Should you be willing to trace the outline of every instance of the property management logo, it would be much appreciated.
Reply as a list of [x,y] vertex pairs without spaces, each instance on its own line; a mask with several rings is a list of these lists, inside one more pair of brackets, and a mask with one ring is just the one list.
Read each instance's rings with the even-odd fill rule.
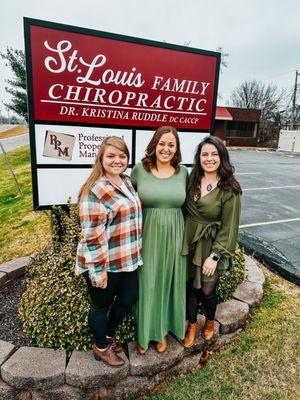
[[72,157],[75,140],[75,136],[67,134],[47,130],[45,136],[43,156],[48,157],[54,158],[67,161],[71,161]]

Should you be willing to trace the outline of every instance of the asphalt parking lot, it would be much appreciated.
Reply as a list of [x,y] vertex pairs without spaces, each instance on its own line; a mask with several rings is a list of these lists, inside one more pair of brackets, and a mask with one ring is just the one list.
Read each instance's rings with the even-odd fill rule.
[[236,168],[236,174],[243,190],[243,205],[240,225],[239,242],[249,253],[253,254],[286,278],[300,285],[300,154],[291,154],[272,151],[242,150],[230,151],[231,160]]

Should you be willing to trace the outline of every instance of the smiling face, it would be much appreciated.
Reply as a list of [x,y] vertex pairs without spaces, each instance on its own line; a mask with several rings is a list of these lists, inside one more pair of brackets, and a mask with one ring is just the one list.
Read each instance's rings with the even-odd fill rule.
[[200,162],[201,166],[206,173],[213,173],[217,171],[220,165],[220,159],[218,151],[216,147],[212,144],[204,144],[201,150],[200,157]]
[[120,150],[113,146],[109,145],[105,148],[103,155],[102,162],[102,164],[106,175],[114,177],[119,175],[126,170],[128,163],[128,158],[126,154]]
[[174,156],[176,152],[177,148],[176,139],[172,132],[169,132],[162,135],[156,147],[155,152],[157,161],[164,164],[169,164]]

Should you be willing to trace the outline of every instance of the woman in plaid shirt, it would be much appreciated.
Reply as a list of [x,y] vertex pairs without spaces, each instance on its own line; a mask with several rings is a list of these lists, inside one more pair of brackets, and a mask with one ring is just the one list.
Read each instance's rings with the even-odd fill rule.
[[100,359],[113,366],[123,366],[124,360],[118,355],[122,350],[121,346],[117,346],[113,339],[117,328],[138,298],[138,288],[137,269],[142,263],[140,251],[141,247],[141,234],[142,218],[140,201],[128,177],[123,174],[128,165],[129,157],[129,151],[124,141],[120,137],[112,136],[104,140],[99,150],[92,173],[80,190],[78,207],[82,230],[82,237],[78,245],[75,272],[78,275],[82,273],[87,283],[91,301],[89,316],[89,326],[94,338],[93,352],[96,359]]

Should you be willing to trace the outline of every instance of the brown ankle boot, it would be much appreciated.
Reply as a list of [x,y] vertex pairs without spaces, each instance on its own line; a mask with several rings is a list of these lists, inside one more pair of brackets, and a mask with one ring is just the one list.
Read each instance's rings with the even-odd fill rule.
[[107,337],[106,339],[108,344],[111,345],[112,345],[112,347],[115,352],[115,353],[119,353],[123,352],[123,347],[115,342],[115,338],[113,337]]
[[116,354],[111,345],[107,345],[109,346],[105,349],[106,350],[100,351],[95,344],[92,347],[94,358],[99,361],[101,360],[110,365],[110,366],[119,367],[125,364],[125,361],[120,357]]
[[214,320],[211,321],[206,318],[202,333],[202,337],[207,341],[211,340],[214,334]]
[[198,328],[198,322],[192,323],[188,322],[187,331],[186,329],[185,337],[183,342],[183,346],[186,348],[188,348],[192,346],[197,336]]
[[156,347],[157,352],[162,353],[167,349],[167,336],[164,336],[163,341],[161,343],[157,342],[155,347]]
[[145,353],[146,353],[148,349],[146,349],[142,348],[140,344],[138,342],[137,344],[137,351],[138,351],[140,355],[145,355]]

